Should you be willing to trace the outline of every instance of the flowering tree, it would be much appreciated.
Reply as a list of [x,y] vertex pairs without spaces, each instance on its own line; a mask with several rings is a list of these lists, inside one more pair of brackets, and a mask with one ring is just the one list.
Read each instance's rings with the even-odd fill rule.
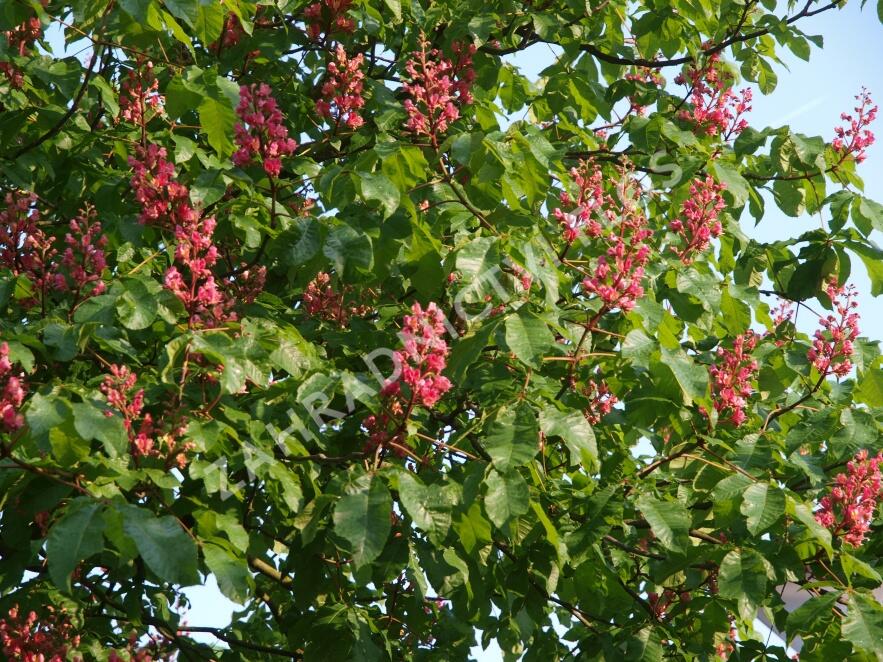
[[[864,196],[859,174],[877,110],[865,90],[826,137],[751,126],[752,89],[774,94],[778,48],[805,58],[823,41],[802,31],[803,18],[838,11],[846,0],[696,2],[376,0],[76,0],[9,0],[0,6],[0,644],[10,660],[466,659],[475,642],[497,641],[509,659],[788,659],[788,653],[756,625],[764,617],[805,660],[878,659],[883,655],[883,609],[871,594],[881,583],[883,373],[878,342],[862,337],[851,273],[866,268],[875,295],[883,291],[883,255],[873,238],[883,227],[883,206]],[[241,607],[228,628],[207,627],[181,591],[210,577]],[[740,230],[774,205],[789,216],[815,215],[819,228],[786,241],[761,243]],[[513,64],[526,49],[547,43],[559,54],[538,80],[527,80]],[[781,598],[787,587],[802,596],[796,610]]]

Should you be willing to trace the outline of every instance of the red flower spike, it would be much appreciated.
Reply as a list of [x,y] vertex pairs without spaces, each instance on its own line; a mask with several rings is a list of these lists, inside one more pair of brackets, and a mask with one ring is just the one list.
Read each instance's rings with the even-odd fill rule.
[[868,458],[868,451],[863,449],[847,465],[847,471],[836,476],[830,493],[820,500],[820,509],[815,516],[818,522],[831,530],[834,535],[842,535],[845,543],[856,549],[862,545],[873,521],[877,506],[883,490],[880,466],[883,461],[883,451],[872,458]]
[[732,351],[719,346],[717,352],[719,361],[714,365],[710,366],[709,371],[712,378],[712,394],[715,410],[720,413],[728,413],[730,422],[739,427],[746,419],[747,400],[753,392],[751,384],[759,369],[759,364],[749,355],[756,346],[757,336],[750,330],[735,338]]

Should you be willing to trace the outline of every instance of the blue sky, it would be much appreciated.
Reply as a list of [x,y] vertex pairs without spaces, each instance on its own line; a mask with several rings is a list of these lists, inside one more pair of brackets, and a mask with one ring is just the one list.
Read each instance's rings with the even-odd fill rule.
[[[756,93],[749,121],[756,128],[789,124],[794,131],[831,139],[834,127],[840,123],[839,114],[845,110],[851,112],[855,96],[863,86],[869,88],[876,101],[883,101],[883,32],[872,2],[861,12],[858,0],[852,0],[843,10],[825,13],[800,22],[801,29],[810,34],[824,34],[825,50],[814,50],[808,63],[793,57],[784,58],[788,69],[778,68],[779,85],[769,98]],[[211,578],[206,586],[190,588],[186,591],[193,605],[186,618],[190,625],[225,626],[236,606],[220,594]],[[766,217],[755,229],[750,218],[743,229],[750,235],[765,241],[795,236],[806,230],[817,227],[818,220],[807,216],[797,219],[789,218],[768,204]],[[870,295],[870,285],[862,265],[855,259],[851,281],[859,288],[863,335],[878,340],[883,339],[883,298],[873,299]],[[866,196],[883,202],[883,144],[879,143],[869,148],[867,161],[859,167],[859,174],[865,179]],[[539,46],[510,60],[533,78],[551,61],[552,54],[547,47]],[[472,652],[478,660],[489,662],[503,659],[499,649],[493,646],[485,652],[478,647]],[[62,51],[60,35],[57,31],[49,37],[57,53]],[[883,127],[878,131],[883,141]]]

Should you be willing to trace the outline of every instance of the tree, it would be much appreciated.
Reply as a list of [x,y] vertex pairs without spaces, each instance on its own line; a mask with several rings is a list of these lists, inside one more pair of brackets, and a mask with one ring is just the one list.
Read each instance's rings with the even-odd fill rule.
[[[846,2],[727,0],[721,2],[328,0],[316,1],[16,0],[0,9],[0,132],[3,204],[0,208],[0,645],[11,660],[466,659],[476,639],[497,640],[509,659],[789,659],[755,627],[762,614],[789,640],[803,638],[802,660],[875,659],[883,654],[883,609],[870,593],[879,585],[883,385],[879,343],[859,336],[859,313],[849,278],[859,258],[876,294],[883,291],[882,253],[871,236],[883,227],[883,206],[863,196],[859,174],[877,108],[866,91],[829,137],[751,127],[751,82],[764,94],[774,93],[779,49],[807,59],[823,39],[801,32],[804,18],[838,10]],[[201,627],[198,612],[182,619],[183,589],[211,576],[242,609],[228,628]],[[769,204],[791,216],[818,215],[820,228],[787,241],[763,244],[740,231],[740,222],[761,221]],[[549,43],[559,54],[538,80],[528,80],[507,57]],[[800,587],[808,600],[790,613],[780,595],[786,585]]]

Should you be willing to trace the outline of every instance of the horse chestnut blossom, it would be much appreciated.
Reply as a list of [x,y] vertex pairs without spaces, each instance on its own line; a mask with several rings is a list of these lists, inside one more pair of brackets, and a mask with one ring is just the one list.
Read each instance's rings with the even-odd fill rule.
[[237,318],[232,309],[235,302],[218,283],[211,269],[217,263],[218,251],[213,242],[216,221],[214,217],[203,217],[191,206],[189,189],[176,181],[174,166],[166,160],[166,150],[152,144],[139,151],[138,157],[131,157],[130,161],[135,173],[131,181],[136,199],[142,206],[141,222],[156,224],[173,231],[175,240],[175,264],[166,271],[164,283],[183,303],[188,312],[191,326],[215,327]]
[[407,79],[402,86],[408,97],[403,104],[408,116],[405,128],[416,135],[428,137],[432,146],[437,149],[440,137],[460,115],[460,107],[472,103],[473,99],[470,90],[475,78],[471,57],[476,51],[475,45],[464,46],[456,41],[451,46],[456,57],[454,61],[443,56],[439,49],[433,48],[425,35],[421,35],[419,42],[420,50],[413,52],[406,65]]
[[[38,39],[42,38],[43,33],[41,20],[37,17],[31,17],[12,29],[4,32],[7,42],[7,51],[23,58]],[[19,89],[23,86],[24,79],[21,71],[11,62],[0,62],[0,71],[8,80],[12,88]]]
[[331,276],[324,272],[319,272],[316,276],[308,285],[303,296],[304,308],[308,315],[327,321],[336,323],[342,328],[346,327],[351,316],[364,316],[371,308],[366,305],[355,306],[345,302],[344,293],[335,291],[331,285]]
[[108,240],[101,232],[101,223],[95,220],[95,210],[88,206],[78,218],[72,220],[69,225],[70,231],[65,236],[66,247],[62,254],[61,261],[62,269],[56,277],[57,287],[62,290],[74,291],[77,301],[85,297],[101,295],[106,288],[102,278],[102,273],[106,266],[106,258],[104,249]]
[[150,144],[143,148],[138,148],[135,156],[130,156],[128,161],[134,172],[131,183],[137,201],[141,207],[140,222],[144,224],[154,224],[170,230],[179,225],[189,225],[195,222],[197,215],[190,202],[189,190],[176,180],[174,165],[168,161],[166,149],[155,144]]
[[835,127],[836,136],[832,142],[832,148],[841,155],[841,161],[851,154],[853,155],[857,164],[864,161],[866,157],[865,149],[874,143],[875,137],[868,127],[876,118],[878,107],[873,104],[870,94],[865,88],[855,98],[859,103],[854,109],[855,115],[841,113],[841,119],[848,124],[844,127]]
[[235,165],[244,167],[259,159],[266,174],[274,178],[279,176],[282,164],[281,158],[292,154],[297,147],[297,142],[288,136],[288,130],[283,124],[283,116],[271,94],[271,88],[264,83],[240,86],[240,102],[236,110],[241,122],[234,127],[235,140],[239,148],[231,157]]
[[603,417],[610,413],[619,400],[611,391],[606,381],[590,379],[587,384],[583,392],[589,399],[588,405],[584,411],[584,416],[592,425],[596,425],[601,421]]
[[746,420],[747,400],[753,392],[751,384],[759,369],[759,363],[749,355],[756,346],[758,338],[754,332],[749,330],[734,339],[732,351],[720,346],[717,351],[718,362],[708,368],[712,379],[712,394],[715,410],[719,413],[729,413],[728,420],[738,427]]
[[[175,464],[179,468],[184,468],[188,462],[186,453],[194,447],[190,441],[179,445],[176,439],[183,434],[184,428],[182,424],[175,426],[171,432],[161,436],[151,414],[144,412],[144,389],[136,389],[137,375],[125,366],[111,365],[111,374],[105,376],[99,389],[105,394],[109,406],[121,414],[130,445],[130,453],[136,460],[143,457],[165,457],[167,465]],[[163,438],[166,448],[162,448],[157,443],[157,438]],[[105,416],[114,416],[112,411],[106,411]]]
[[689,196],[680,208],[680,217],[669,224],[669,229],[680,236],[682,242],[681,248],[671,247],[685,265],[691,264],[695,255],[707,249],[711,239],[720,236],[723,229],[718,215],[726,206],[721,193],[725,188],[723,184],[717,183],[709,176],[704,179],[698,178],[691,183]]
[[572,244],[578,237],[581,229],[588,237],[596,238],[601,234],[602,226],[592,215],[612,202],[610,196],[604,192],[602,185],[603,181],[603,175],[600,166],[592,161],[586,161],[570,170],[570,175],[577,188],[578,192],[575,199],[565,190],[560,193],[559,198],[561,204],[573,208],[567,213],[560,207],[553,210],[553,215],[563,227],[563,238],[568,244]]
[[35,611],[30,611],[23,619],[19,608],[16,604],[8,611],[7,618],[0,619],[0,649],[7,659],[22,662],[63,662],[68,659],[67,655],[70,648],[79,647],[80,637],[74,631],[73,625],[64,613],[57,614],[52,607],[47,607],[50,611],[49,615],[41,621]]
[[686,84],[690,86],[689,98],[691,105],[690,109],[680,110],[677,117],[692,124],[699,133],[711,136],[718,135],[727,140],[743,131],[747,126],[747,120],[742,116],[751,110],[752,93],[750,88],[744,88],[738,95],[732,90],[733,75],[726,70],[720,60],[720,53],[715,53],[709,57],[705,67],[699,68],[691,65],[674,79],[677,84]]
[[862,545],[873,521],[879,499],[883,493],[880,466],[883,461],[883,451],[870,459],[867,450],[861,449],[847,465],[847,471],[836,476],[830,493],[820,500],[820,509],[815,515],[817,521],[830,530],[834,536],[842,535],[844,542],[852,547],[857,548]]
[[27,392],[27,385],[23,372],[14,370],[13,365],[9,358],[9,347],[7,342],[2,342],[0,346],[0,383],[3,387],[0,391],[0,430],[13,433],[24,425],[24,418],[20,410]]
[[440,374],[445,368],[449,349],[443,337],[446,331],[444,314],[433,301],[424,310],[418,302],[412,306],[411,313],[403,318],[403,328],[399,335],[403,348],[395,353],[396,374],[384,384],[381,393],[386,402],[384,411],[380,415],[367,417],[362,423],[370,434],[369,449],[388,444],[399,450],[403,448],[407,420],[416,406],[431,409],[452,386],[448,378]]
[[644,291],[642,284],[645,266],[651,254],[651,248],[647,241],[654,234],[648,227],[648,221],[640,206],[641,187],[628,175],[627,169],[623,168],[616,184],[616,205],[612,196],[606,196],[604,204],[597,212],[605,224],[598,229],[590,223],[586,226],[591,237],[596,231],[598,243],[607,247],[604,253],[595,259],[593,266],[581,283],[584,293],[598,296],[602,303],[602,312],[618,309],[624,312],[632,310]]
[[316,109],[319,115],[330,119],[335,133],[342,124],[355,131],[365,123],[359,111],[365,104],[362,95],[365,75],[362,69],[364,55],[360,53],[355,58],[349,58],[343,46],[338,44],[335,51],[335,60],[328,64],[327,77],[321,88],[322,98],[316,102]]
[[145,63],[139,61],[135,67],[129,71],[121,86],[119,98],[120,118],[139,126],[143,126],[146,122],[148,108],[158,114],[162,113],[165,100],[159,92],[158,83],[153,71],[153,63],[149,61]]
[[308,23],[307,33],[312,40],[317,41],[324,31],[328,35],[335,33],[352,33],[355,28],[355,21],[347,17],[346,13],[352,5],[352,0],[321,0],[307,6],[304,12],[305,19]]
[[840,287],[833,278],[827,283],[826,292],[837,315],[832,313],[820,318],[820,329],[816,330],[811,348],[808,352],[808,358],[823,378],[833,374],[839,377],[845,377],[852,368],[851,357],[854,351],[853,344],[859,334],[858,323],[860,316],[855,310],[859,304],[855,300],[856,292],[854,286]]

